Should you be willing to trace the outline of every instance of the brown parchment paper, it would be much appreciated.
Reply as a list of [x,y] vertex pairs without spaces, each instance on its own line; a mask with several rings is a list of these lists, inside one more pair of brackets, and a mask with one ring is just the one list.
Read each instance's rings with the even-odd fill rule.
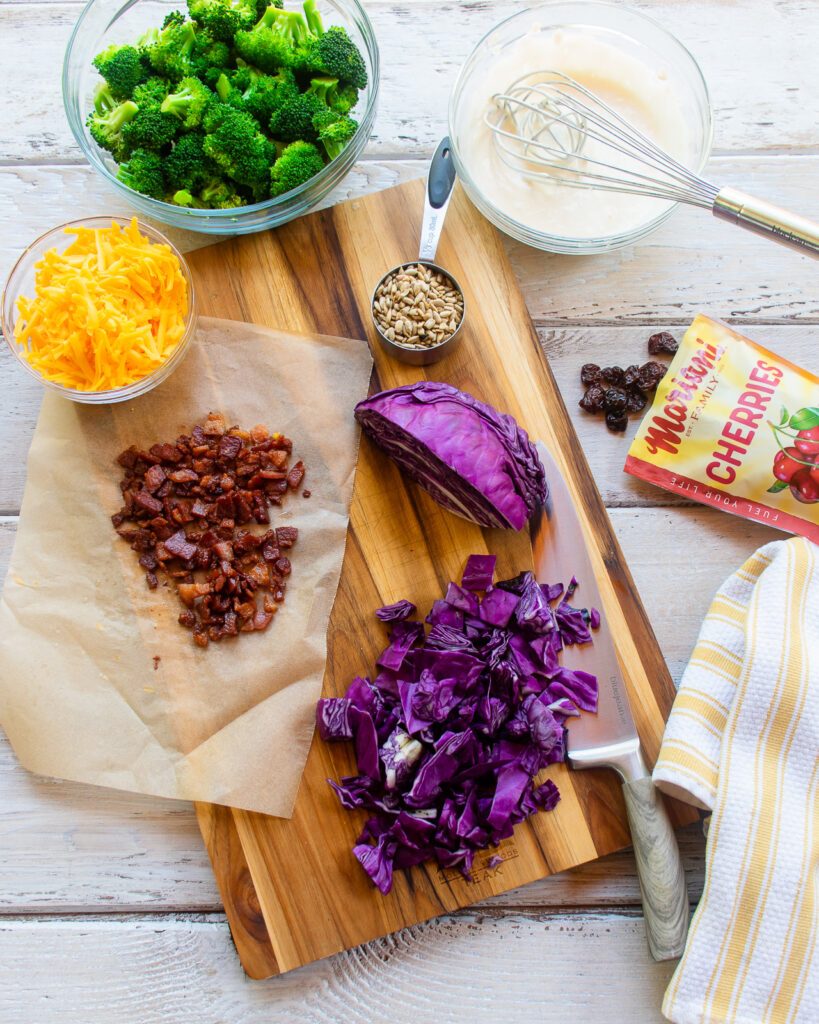
[[[37,773],[159,796],[220,803],[279,816],[290,816],[312,736],[315,702],[320,694],[326,654],[326,630],[341,571],[358,440],[352,407],[366,394],[372,363],[366,343],[340,338],[290,335],[229,321],[201,319],[191,351],[171,377],[148,395],[119,405],[92,408],[46,393],[31,448],[19,529],[0,608],[0,720],[23,766]],[[272,525],[296,524],[299,532],[286,599],[267,630],[198,649],[176,620],[182,606],[168,585],[149,591],[133,550],[115,534],[109,518],[120,506],[118,453],[126,447],[176,439],[212,410],[247,429],[260,422],[294,440],[294,457],[305,461],[310,499],[292,492],[281,509],[271,509]]]

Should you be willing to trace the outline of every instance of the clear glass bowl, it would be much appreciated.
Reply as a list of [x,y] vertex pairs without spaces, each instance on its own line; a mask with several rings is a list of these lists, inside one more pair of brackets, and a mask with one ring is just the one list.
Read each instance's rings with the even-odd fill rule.
[[22,355],[20,347],[14,340],[14,328],[18,316],[17,300],[20,295],[34,296],[35,266],[49,249],[63,250],[74,240],[74,236],[65,233],[66,228],[82,226],[93,228],[109,227],[113,221],[125,227],[131,222],[126,218],[108,216],[84,218],[55,227],[34,241],[18,259],[10,274],[0,299],[2,314],[2,331],[8,347],[15,358],[27,372],[47,388],[75,402],[100,405],[118,403],[147,393],[168,377],[182,362],[194,337],[197,317],[195,296],[192,277],[188,266],[182,255],[162,233],[148,224],[138,221],[139,230],[153,242],[167,244],[179,260],[187,285],[189,301],[185,324],[185,333],[169,358],[151,374],[128,386],[106,391],[85,392],[69,388],[44,379]]
[[361,51],[367,65],[369,84],[362,93],[354,113],[360,128],[341,154],[305,184],[279,197],[244,207],[228,210],[201,210],[178,207],[137,193],[117,179],[114,159],[93,141],[85,125],[88,114],[93,108],[93,94],[101,79],[91,63],[94,56],[111,43],[132,43],[150,27],[159,27],[168,13],[181,5],[169,0],[90,0],[80,15],[69,41],[64,60],[62,82],[64,106],[72,133],[90,164],[143,214],[174,227],[212,234],[240,235],[278,226],[306,213],[339,184],[356,162],[370,137],[375,118],[379,88],[379,53],[372,24],[358,0],[322,0],[319,6],[325,24],[343,26]]
[[[652,18],[618,4],[592,0],[558,0],[534,7],[513,15],[497,25],[480,40],[462,68],[451,95],[449,109],[449,129],[456,169],[466,191],[475,205],[490,221],[507,234],[535,248],[565,254],[588,254],[604,252],[630,244],[648,235],[670,216],[677,204],[659,204],[660,212],[634,227],[616,234],[601,234],[597,237],[573,237],[545,232],[516,219],[493,203],[475,181],[464,147],[466,113],[471,96],[486,74],[487,62],[495,59],[524,35],[540,31],[551,32],[557,29],[588,29],[602,40],[612,42],[619,35],[624,49],[651,62],[661,62],[674,81],[685,124],[690,134],[688,167],[699,175],[707,161],[711,150],[713,127],[709,92],[699,66],[684,45]],[[612,202],[617,202],[619,193],[609,193]]]

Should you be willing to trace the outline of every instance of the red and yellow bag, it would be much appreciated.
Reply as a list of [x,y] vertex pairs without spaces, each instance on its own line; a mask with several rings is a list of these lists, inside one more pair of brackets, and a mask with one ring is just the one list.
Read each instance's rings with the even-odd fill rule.
[[627,472],[691,499],[819,542],[819,377],[766,350],[723,324],[700,314],[689,327],[630,449],[625,466]]

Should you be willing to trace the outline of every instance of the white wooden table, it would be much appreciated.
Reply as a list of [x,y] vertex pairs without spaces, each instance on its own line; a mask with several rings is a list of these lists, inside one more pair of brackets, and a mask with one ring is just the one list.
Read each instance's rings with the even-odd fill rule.
[[[240,971],[191,806],[34,777],[22,770],[0,733],[0,1023],[175,1022],[263,1024],[408,1024],[544,1021],[647,1024],[661,1020],[658,1006],[672,966],[652,964],[645,947],[636,878],[631,854],[618,855],[266,983],[250,983]],[[682,210],[648,241],[610,256],[564,259],[508,246],[549,358],[570,408],[580,399],[579,364],[643,361],[647,336],[660,327],[679,331],[699,309],[725,319],[797,362],[817,370],[816,335],[819,310],[816,264],[714,222],[702,212]],[[712,91],[717,125],[711,176],[819,217],[819,85],[813,44],[819,35],[817,0],[655,0],[637,3],[678,35],[699,59]],[[84,165],[63,117],[59,87],[62,52],[81,5],[75,0],[0,0],[0,225],[0,277],[30,240],[56,223],[84,215],[126,212],[126,205]],[[673,675],[679,678],[714,589],[756,546],[775,537],[774,531],[681,501],[622,474],[628,440],[607,433],[601,421],[578,415],[577,427]],[[368,151],[333,201],[419,176],[444,127],[448,93],[460,63],[490,25],[525,5],[504,0],[368,0],[383,54],[383,92],[375,134]],[[3,355],[0,361],[0,563],[5,573],[25,478],[25,458],[40,402],[40,390]],[[697,900],[702,882],[703,844],[696,828],[681,835],[692,900]],[[205,244],[202,236],[186,236],[184,247]]]

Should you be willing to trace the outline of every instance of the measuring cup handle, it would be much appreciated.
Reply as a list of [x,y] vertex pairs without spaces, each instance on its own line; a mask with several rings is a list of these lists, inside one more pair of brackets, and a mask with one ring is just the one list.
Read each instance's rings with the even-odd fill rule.
[[434,261],[449,202],[456,177],[456,173],[452,157],[449,137],[445,137],[439,144],[433,157],[428,174],[419,255],[420,260]]

